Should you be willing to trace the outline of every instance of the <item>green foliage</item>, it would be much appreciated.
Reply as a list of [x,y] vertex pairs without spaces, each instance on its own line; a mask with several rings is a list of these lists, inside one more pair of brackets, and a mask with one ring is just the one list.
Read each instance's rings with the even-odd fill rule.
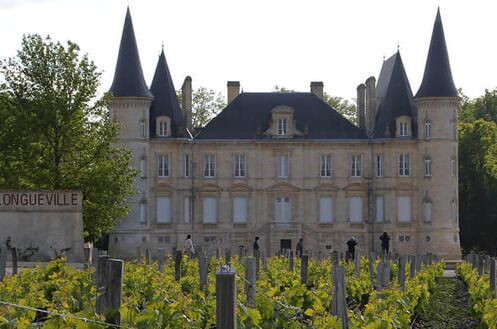
[[478,276],[477,272],[468,262],[464,262],[458,265],[457,270],[458,274],[467,286],[470,297],[469,302],[474,313],[481,318],[481,320],[488,329],[497,329],[497,298],[491,294],[490,289],[488,275],[482,277]]
[[48,38],[44,39],[38,35],[26,35],[22,41],[22,47],[17,56],[0,62],[0,77],[4,82],[0,87],[0,118],[4,123],[0,130],[0,188],[11,189],[62,189],[81,190],[83,194],[83,215],[85,240],[95,240],[113,228],[117,219],[125,216],[129,210],[123,200],[133,193],[132,182],[137,172],[130,167],[131,155],[127,150],[113,147],[119,127],[110,119],[107,108],[108,96],[96,99],[100,76],[93,62],[85,55],[81,56],[77,45],[69,41],[65,46]]
[[[227,105],[224,98],[220,92],[216,94],[214,90],[203,87],[200,87],[192,91],[192,125],[194,129],[202,128],[213,118]],[[177,93],[177,97],[180,104],[181,104],[181,89]]]

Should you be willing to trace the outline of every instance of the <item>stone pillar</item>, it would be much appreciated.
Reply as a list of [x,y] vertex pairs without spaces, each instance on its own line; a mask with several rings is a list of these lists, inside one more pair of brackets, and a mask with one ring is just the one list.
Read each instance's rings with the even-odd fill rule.
[[228,81],[227,84],[227,103],[229,104],[239,95],[240,91],[240,82],[238,81]]
[[189,75],[185,79],[181,89],[182,89],[182,108],[183,116],[186,127],[187,128],[191,131],[192,131],[192,79]]
[[323,82],[319,81],[312,81],[310,84],[310,91],[317,96],[322,99],[324,94],[323,89],[324,85]]

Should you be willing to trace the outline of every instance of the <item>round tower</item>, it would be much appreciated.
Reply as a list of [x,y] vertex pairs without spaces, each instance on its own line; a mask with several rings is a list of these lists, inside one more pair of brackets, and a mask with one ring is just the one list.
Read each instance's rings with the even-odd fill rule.
[[447,259],[457,259],[461,257],[459,234],[458,203],[457,142],[457,116],[460,99],[452,77],[441,17],[438,10],[434,26],[423,78],[421,85],[415,97],[417,109],[418,135],[418,151],[421,171],[419,186],[419,201],[420,228],[418,238],[418,253],[432,252]]

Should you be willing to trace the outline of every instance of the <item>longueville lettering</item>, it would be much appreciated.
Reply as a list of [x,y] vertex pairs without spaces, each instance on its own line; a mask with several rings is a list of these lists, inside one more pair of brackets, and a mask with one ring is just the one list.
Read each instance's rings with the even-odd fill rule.
[[29,192],[4,192],[0,191],[0,209],[3,207],[54,207],[58,208],[73,207],[80,205],[79,193],[56,191],[58,192],[35,192],[37,191]]

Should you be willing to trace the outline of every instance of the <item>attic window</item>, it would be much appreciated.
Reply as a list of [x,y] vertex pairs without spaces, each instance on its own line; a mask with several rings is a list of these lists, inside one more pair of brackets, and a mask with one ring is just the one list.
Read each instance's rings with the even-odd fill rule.
[[396,137],[402,137],[402,138],[411,136],[410,126],[411,124],[411,118],[408,116],[403,115],[405,116],[396,117]]
[[400,121],[399,128],[399,136],[403,137],[407,137],[408,135],[408,125],[406,121]]
[[163,121],[160,121],[159,124],[159,136],[166,136],[167,134],[168,129],[167,128],[167,122]]
[[159,137],[167,137],[171,135],[171,121],[169,117],[165,116],[160,116],[156,118],[156,136]]
[[287,129],[287,119],[285,118],[279,118],[278,121],[278,135],[286,135],[288,130]]

